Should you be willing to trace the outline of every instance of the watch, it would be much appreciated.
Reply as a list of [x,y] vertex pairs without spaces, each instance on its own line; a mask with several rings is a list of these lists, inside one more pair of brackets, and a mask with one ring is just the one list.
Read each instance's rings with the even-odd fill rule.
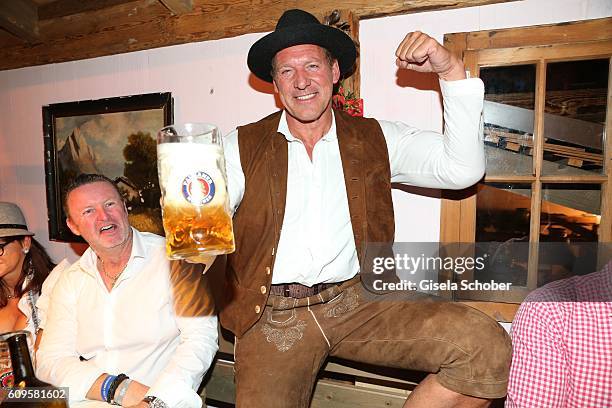
[[154,396],[146,396],[143,400],[143,402],[146,402],[150,408],[168,408],[168,405],[160,399]]

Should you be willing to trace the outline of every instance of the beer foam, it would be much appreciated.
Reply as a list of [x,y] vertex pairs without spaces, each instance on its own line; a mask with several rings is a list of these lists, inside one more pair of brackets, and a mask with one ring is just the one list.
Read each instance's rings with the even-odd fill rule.
[[206,175],[210,177],[214,186],[214,196],[205,205],[226,207],[228,201],[226,181],[224,174],[225,170],[225,161],[222,147],[214,144],[184,143],[163,143],[157,145],[158,170],[160,186],[164,192],[164,205],[180,206],[191,205],[186,195],[189,196],[189,190],[186,186],[193,180],[207,180]]

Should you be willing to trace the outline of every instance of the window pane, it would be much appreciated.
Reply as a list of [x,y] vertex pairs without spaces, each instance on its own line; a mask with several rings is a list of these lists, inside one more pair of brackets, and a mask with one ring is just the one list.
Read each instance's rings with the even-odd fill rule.
[[479,185],[477,196],[476,235],[476,242],[502,242],[512,239],[529,240],[529,231],[531,200],[531,184],[485,183]]
[[[477,196],[476,237],[476,243],[493,242],[501,243],[484,252],[495,253],[495,256],[488,257],[487,266],[479,278],[493,279],[502,282],[510,282],[517,286],[526,286],[528,265],[531,197],[531,184],[526,184],[485,183],[479,185]],[[482,245],[478,247],[486,250],[487,246]]]
[[499,67],[483,67],[480,71],[480,76],[485,85],[484,122],[485,149],[487,158],[487,175],[513,175],[517,174],[532,175],[532,159],[534,118],[536,65],[519,65]]
[[542,184],[542,201],[540,227],[540,243],[538,281],[538,285],[573,275],[594,272],[597,266],[597,246],[591,243],[598,242],[598,231],[601,214],[601,184]]
[[607,58],[598,60],[570,61],[551,63],[547,65],[544,127],[544,160],[542,170],[542,174],[570,174],[575,175],[584,174],[601,173],[603,168],[603,137],[605,125],[608,83],[609,62]]

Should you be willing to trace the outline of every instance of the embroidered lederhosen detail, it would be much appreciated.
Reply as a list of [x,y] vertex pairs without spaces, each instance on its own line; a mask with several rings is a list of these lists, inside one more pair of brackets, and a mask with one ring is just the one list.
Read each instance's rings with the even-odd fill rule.
[[269,343],[274,343],[278,351],[285,352],[291,349],[296,342],[302,339],[307,323],[303,320],[296,320],[296,314],[295,309],[289,311],[291,315],[289,318],[284,321],[278,321],[273,318],[273,314],[286,314],[288,311],[280,311],[278,312],[270,310],[266,311],[267,317],[267,323],[264,324],[261,329],[266,338]]
[[354,286],[348,288],[337,296],[338,299],[333,299],[325,306],[325,310],[324,315],[327,318],[338,317],[343,315],[350,311],[356,309],[359,305],[358,298],[358,294]]

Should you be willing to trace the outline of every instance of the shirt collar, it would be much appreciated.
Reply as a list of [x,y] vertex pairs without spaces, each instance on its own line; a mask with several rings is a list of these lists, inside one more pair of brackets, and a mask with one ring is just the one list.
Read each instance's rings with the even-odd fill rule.
[[[132,227],[132,250],[127,264],[125,270],[129,269],[130,264],[132,264],[134,258],[145,258],[147,254],[147,249],[143,242],[142,235],[139,231]],[[79,263],[83,271],[88,274],[95,277],[98,270],[96,265],[97,261],[97,255],[90,246],[80,258]]]
[[[277,131],[282,134],[289,143],[300,140],[292,135],[289,129],[286,114],[287,116],[286,110],[283,110],[281,116],[278,127]],[[332,123],[330,128],[328,132],[323,136],[321,140],[330,141],[336,140],[337,136],[334,111],[332,109]]]

